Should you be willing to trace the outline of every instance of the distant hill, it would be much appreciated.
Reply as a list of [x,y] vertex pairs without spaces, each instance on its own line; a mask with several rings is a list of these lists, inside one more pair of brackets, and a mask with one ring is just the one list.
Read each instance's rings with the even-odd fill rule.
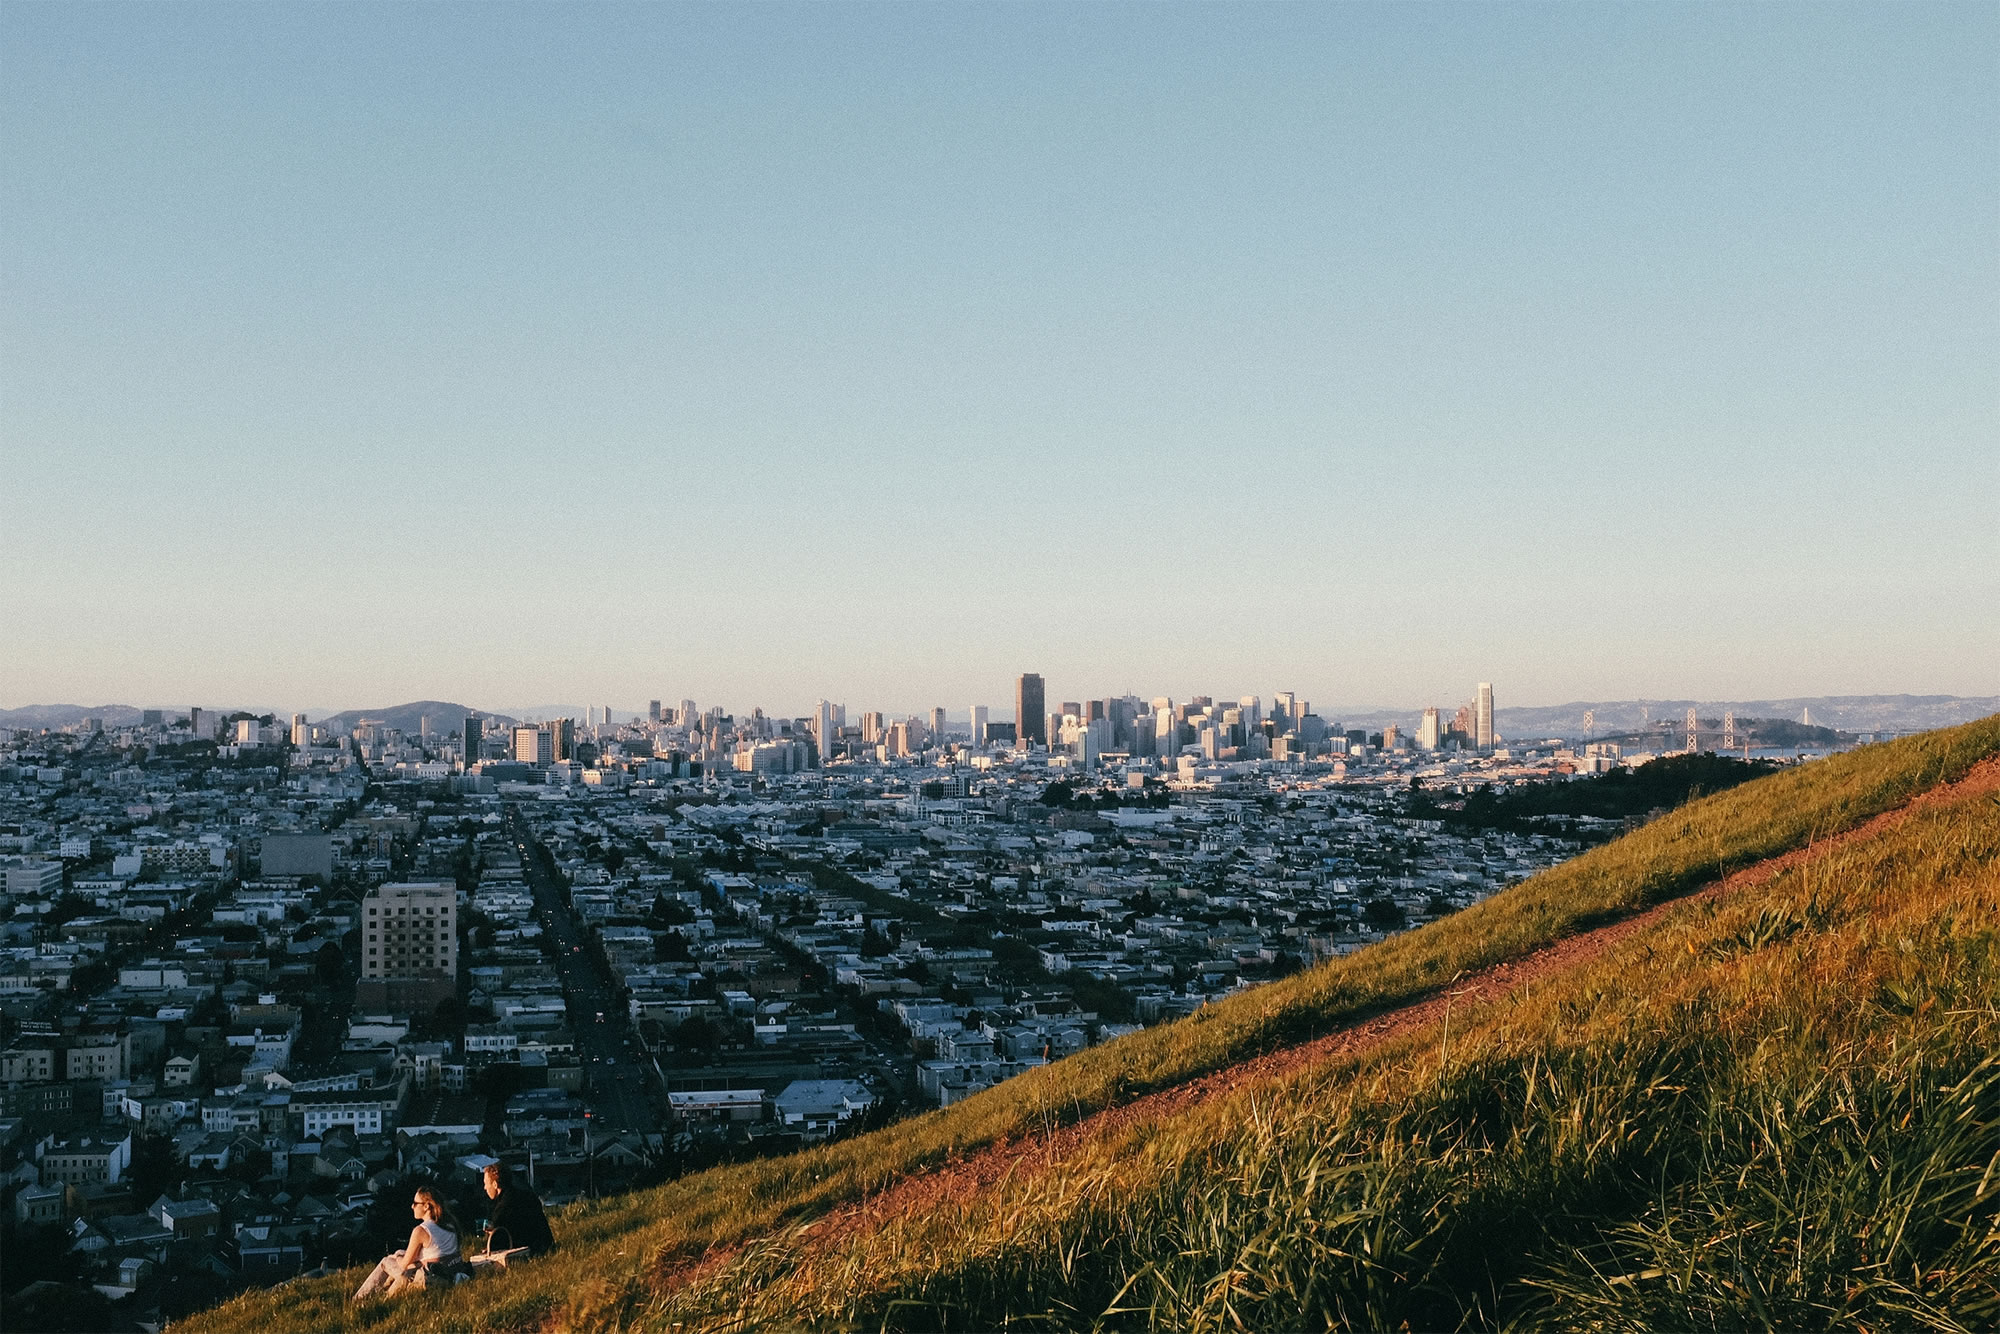
[[418,733],[426,716],[433,734],[460,731],[468,714],[478,711],[490,726],[513,726],[515,717],[490,712],[451,702],[427,700],[374,709],[349,710],[313,720],[335,733],[349,733],[364,717],[411,735]]
[[[2000,931],[1999,863],[2000,717],[1801,764],[1691,803],[1620,839],[1420,928],[1011,1078],[952,1106],[801,1153],[688,1174],[663,1186],[554,1211],[558,1253],[472,1286],[400,1298],[410,1328],[548,1329],[1486,1329],[1993,1328],[2000,1307],[1991,1164],[2000,1152],[2000,954],[1984,946]],[[282,1334],[380,1327],[343,1303],[361,1270],[249,1292],[175,1325],[182,1334]]]
[[[88,718],[101,718],[107,728],[135,725],[142,721],[143,707],[122,704],[89,706],[59,704],[23,706],[19,708],[0,710],[0,729],[58,729],[76,724]],[[272,710],[267,707],[200,705],[209,718],[223,718],[240,709],[260,716]],[[188,716],[188,705],[152,705],[143,708],[159,708],[168,722]]]

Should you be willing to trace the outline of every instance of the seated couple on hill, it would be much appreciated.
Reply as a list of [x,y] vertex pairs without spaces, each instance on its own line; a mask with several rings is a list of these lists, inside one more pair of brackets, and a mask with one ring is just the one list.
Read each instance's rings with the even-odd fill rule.
[[426,1287],[449,1284],[470,1271],[462,1253],[459,1240],[462,1230],[441,1198],[427,1188],[416,1190],[411,1210],[418,1219],[405,1249],[385,1256],[353,1295],[352,1301],[361,1302],[381,1291],[385,1296],[393,1296],[406,1287]]

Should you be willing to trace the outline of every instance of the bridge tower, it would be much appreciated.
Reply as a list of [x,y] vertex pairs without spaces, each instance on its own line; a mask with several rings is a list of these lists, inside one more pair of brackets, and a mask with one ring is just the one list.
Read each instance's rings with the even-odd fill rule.
[[1722,751],[1726,753],[1735,750],[1735,730],[1733,710],[1725,711],[1723,723],[1723,734]]
[[1698,723],[1697,712],[1694,707],[1689,707],[1686,711],[1685,723],[1686,729],[1686,749],[1689,754],[1697,753],[1698,745]]

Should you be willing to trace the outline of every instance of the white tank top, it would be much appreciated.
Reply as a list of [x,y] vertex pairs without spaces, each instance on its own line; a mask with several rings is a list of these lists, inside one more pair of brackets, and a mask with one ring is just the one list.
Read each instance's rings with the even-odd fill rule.
[[419,1225],[426,1234],[426,1239],[418,1257],[423,1263],[455,1258],[459,1252],[458,1238],[451,1230],[434,1221],[422,1220]]

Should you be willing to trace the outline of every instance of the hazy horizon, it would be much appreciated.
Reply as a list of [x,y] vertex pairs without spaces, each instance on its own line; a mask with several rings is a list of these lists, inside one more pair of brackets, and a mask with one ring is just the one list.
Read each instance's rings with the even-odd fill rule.
[[[1705,698],[1686,695],[1642,696],[1630,695],[1554,701],[1510,701],[1496,692],[1496,715],[1580,708],[1655,704],[1679,708],[1690,704],[1719,707],[1869,699],[1954,700],[1975,704],[1989,704],[2000,696],[1954,696],[1939,692],[1893,692],[1877,695],[1763,695]],[[218,713],[238,709],[285,716],[303,711],[313,723],[342,714],[404,708],[416,703],[435,702],[491,715],[534,721],[567,714],[582,719],[586,711],[604,708],[604,702],[497,706],[426,694],[411,699],[336,707],[222,700],[196,706]],[[1331,724],[1346,718],[1362,719],[1401,715],[1415,719],[1428,707],[1436,706],[1449,713],[1470,699],[1388,704],[1309,700],[1305,701]],[[923,716],[942,703],[953,723],[968,721],[975,700],[954,705],[939,701],[917,706],[887,706],[875,701],[833,701],[846,707],[850,722],[858,721],[860,713],[874,709],[890,717]],[[188,703],[168,704],[114,700],[85,704],[64,701],[0,705],[0,711],[28,708],[118,708],[186,710]],[[723,700],[718,706],[740,718],[756,707],[764,707],[768,716],[784,718],[810,717],[813,704],[792,708],[774,707],[767,703]],[[612,704],[612,719],[622,722],[648,716],[646,703],[635,706]],[[1012,700],[987,703],[992,722],[1015,722]],[[1092,699],[1112,696],[1089,693],[1048,697],[1052,709],[1065,698]],[[1267,711],[1273,702],[1271,692],[1240,692],[1225,697],[1232,702],[1245,693],[1257,693]],[[714,700],[696,700],[704,711],[719,704]],[[439,730],[448,730],[456,721],[439,719]],[[678,706],[679,697],[661,702],[668,710]]]

